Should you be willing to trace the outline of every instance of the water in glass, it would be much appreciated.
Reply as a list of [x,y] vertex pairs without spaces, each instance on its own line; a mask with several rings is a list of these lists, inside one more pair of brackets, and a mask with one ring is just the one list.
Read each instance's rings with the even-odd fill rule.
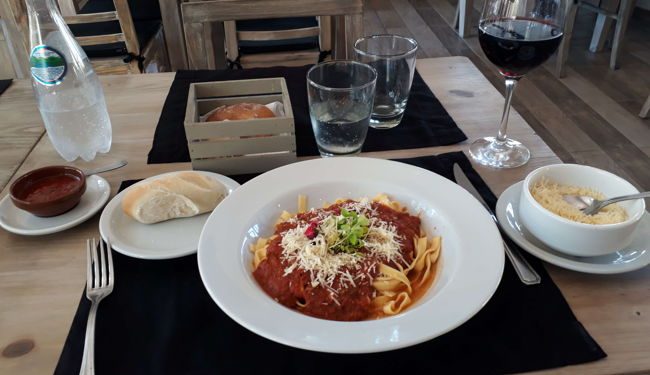
[[332,61],[319,64],[311,68],[307,74],[307,89],[311,121],[317,145],[321,156],[325,157],[356,154],[360,153],[367,134],[373,103],[377,73],[373,68],[368,65],[353,61]]
[[344,113],[334,113],[328,109],[330,106],[326,103],[320,103],[312,106],[311,111],[311,119],[318,147],[324,156],[355,154],[360,152],[368,131],[369,117],[366,109],[362,103],[356,105],[352,104],[352,108],[348,111]]

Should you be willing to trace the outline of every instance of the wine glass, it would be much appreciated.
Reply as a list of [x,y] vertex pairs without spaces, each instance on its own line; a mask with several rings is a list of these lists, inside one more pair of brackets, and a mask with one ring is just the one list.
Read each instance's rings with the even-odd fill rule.
[[565,0],[485,0],[479,26],[479,42],[487,58],[498,67],[499,71],[505,78],[506,90],[505,104],[497,137],[487,137],[476,140],[469,148],[470,155],[477,163],[496,168],[511,168],[523,165],[530,159],[530,152],[526,146],[506,136],[507,125],[512,96],[517,83],[527,72],[545,62],[557,49],[562,40],[565,8]]

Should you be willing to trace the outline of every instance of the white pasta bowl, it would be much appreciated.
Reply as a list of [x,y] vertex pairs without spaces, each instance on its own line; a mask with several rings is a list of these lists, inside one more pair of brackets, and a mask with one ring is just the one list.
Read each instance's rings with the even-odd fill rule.
[[[206,289],[219,307],[240,325],[268,339],[297,348],[334,353],[364,353],[386,351],[413,345],[441,335],[461,325],[479,311],[493,295],[500,281],[504,265],[503,245],[498,230],[481,204],[462,188],[445,178],[420,168],[387,160],[354,157],[311,160],[288,165],[263,174],[243,185],[226,198],[211,215],[205,225],[199,242],[198,255],[199,270]],[[283,306],[265,293],[253,276],[252,255],[248,247],[260,237],[268,237],[273,233],[276,220],[282,211],[297,212],[299,193],[308,196],[308,207],[319,207],[338,198],[373,197],[382,192],[406,206],[411,213],[419,213],[428,236],[441,235],[442,246],[435,283],[412,306],[395,316],[356,322],[342,322],[314,318]]]
[[608,224],[587,224],[573,221],[555,214],[543,207],[533,196],[530,190],[532,186],[544,177],[559,184],[589,188],[601,192],[607,197],[612,197],[640,192],[631,183],[616,175],[600,169],[588,166],[573,164],[556,164],[538,168],[529,174],[524,181],[519,204],[519,213],[527,230],[542,242],[556,250],[570,255],[587,257],[604,255],[618,251],[629,245],[633,238],[634,232],[640,220],[645,213],[645,200],[638,200],[626,201],[618,203],[628,214],[628,219],[620,223]]

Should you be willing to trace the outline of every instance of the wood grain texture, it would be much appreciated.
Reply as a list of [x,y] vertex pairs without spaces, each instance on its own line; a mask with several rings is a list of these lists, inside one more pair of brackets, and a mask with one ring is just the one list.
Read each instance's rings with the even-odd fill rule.
[[187,69],[188,65],[185,46],[184,31],[179,0],[159,0],[160,7],[166,45],[168,52],[170,64],[173,71],[181,69]]
[[318,36],[320,31],[319,27],[307,27],[305,28],[290,29],[284,30],[262,31],[238,31],[237,36],[238,40],[261,41],[267,41],[289,39]]
[[268,53],[256,55],[244,55],[240,57],[241,64],[246,68],[250,68],[276,66],[302,66],[315,63],[318,59],[320,52],[317,48],[311,50]]
[[236,61],[239,56],[238,35],[236,25],[236,21],[223,21],[224,33],[226,54],[227,58],[231,61]]
[[149,43],[143,47],[142,55],[145,57],[144,66],[144,73],[168,72],[172,70],[169,59],[169,57],[165,42],[164,33],[163,29],[161,27]]
[[[141,51],[135,27],[128,2],[127,0],[113,0],[113,1],[122,33],[124,34],[127,51],[139,57]],[[135,62],[136,66],[137,62]]]
[[115,33],[113,34],[109,34],[86,36],[81,36],[75,37],[80,46],[85,46],[100,45],[119,42],[125,42],[125,35],[122,33]]
[[123,74],[127,74],[131,72],[131,68],[129,64],[125,64],[122,57],[114,57],[112,58],[94,58],[92,61],[93,68],[98,75],[108,75]]
[[318,16],[319,34],[319,44],[322,51],[331,51],[332,47],[332,16]]
[[346,0],[303,0],[298,7],[294,0],[270,0],[262,2],[255,0],[215,0],[185,3],[181,5],[183,17],[183,22],[207,22],[254,19],[286,17],[304,17],[326,15],[362,14],[362,1]]
[[198,22],[192,23],[188,22],[184,22],[183,25],[185,37],[187,43],[185,47],[187,54],[187,64],[190,69],[208,69],[208,65],[207,56],[205,56],[205,52],[204,27],[205,23]]
[[67,24],[82,24],[86,23],[107,22],[114,21],[118,20],[118,14],[114,10],[109,12],[104,12],[88,14],[72,15],[68,16],[64,16],[64,19]]
[[[212,23],[222,25],[225,21],[225,43],[229,60],[234,61],[239,55],[236,45],[232,21],[252,19],[291,17],[334,16],[334,23],[339,30],[335,32],[335,42],[333,54],[335,58],[345,58],[352,55],[353,43],[363,35],[362,0],[303,0],[298,8],[293,0],[275,0],[262,2],[255,0],[213,0],[211,1],[194,1],[181,4],[181,10],[185,34],[188,65],[194,69],[210,67],[210,60],[216,51],[221,52],[223,43],[219,40],[206,39],[205,25]],[[284,39],[289,35],[293,37],[299,35],[316,35],[314,28],[278,32],[237,32],[236,37],[255,38],[249,40],[267,40]],[[268,65],[269,60],[260,54],[246,57],[247,67]],[[306,56],[304,52],[297,52],[297,59],[288,58],[291,65],[297,60],[302,62]],[[269,58],[273,62],[278,61],[280,65],[285,65],[281,60],[277,60],[278,54]],[[313,63],[315,59],[311,58],[306,63]],[[207,46],[214,46],[214,50],[209,50]],[[317,57],[313,52],[310,56]],[[323,32],[328,32],[327,27]],[[346,32],[341,32],[341,27]]]

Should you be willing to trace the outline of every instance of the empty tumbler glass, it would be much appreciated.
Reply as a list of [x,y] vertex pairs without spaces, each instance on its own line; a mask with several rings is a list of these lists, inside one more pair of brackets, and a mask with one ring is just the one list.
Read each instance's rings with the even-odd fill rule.
[[370,126],[379,129],[388,129],[397,126],[401,121],[407,102],[415,70],[416,54],[418,46],[417,42],[410,38],[388,34],[386,35],[375,35],[362,38],[356,41],[354,46],[356,59],[373,67],[377,72],[377,78],[376,91],[373,111],[370,121]]

